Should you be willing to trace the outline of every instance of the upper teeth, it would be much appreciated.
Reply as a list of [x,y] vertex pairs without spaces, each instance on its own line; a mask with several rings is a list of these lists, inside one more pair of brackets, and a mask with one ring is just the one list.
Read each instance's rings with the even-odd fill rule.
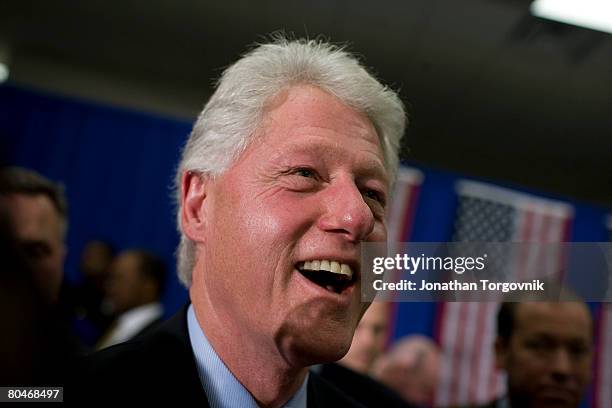
[[305,262],[298,268],[305,270],[322,270],[340,274],[345,275],[351,278],[353,274],[353,272],[350,266],[346,264],[335,261],[325,260],[314,260]]

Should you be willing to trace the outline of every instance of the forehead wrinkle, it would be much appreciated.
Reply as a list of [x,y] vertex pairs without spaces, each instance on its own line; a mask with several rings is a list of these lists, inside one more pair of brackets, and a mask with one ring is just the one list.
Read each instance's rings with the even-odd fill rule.
[[[310,154],[327,163],[331,155],[332,160],[339,157],[344,157],[345,149],[341,148],[341,144],[328,140],[323,139],[312,142],[307,142],[295,141],[283,146],[275,156],[275,158],[281,158],[293,154]],[[365,149],[366,154],[371,155],[377,159],[363,157],[363,155],[359,154],[359,160],[352,160],[357,163],[355,170],[358,176],[366,178],[376,178],[388,184],[388,178],[384,164],[379,158],[379,155]]]

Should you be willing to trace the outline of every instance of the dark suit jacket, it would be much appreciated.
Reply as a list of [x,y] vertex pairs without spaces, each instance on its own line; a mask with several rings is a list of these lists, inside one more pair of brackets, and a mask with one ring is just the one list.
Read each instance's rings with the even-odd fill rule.
[[337,363],[322,364],[319,372],[320,376],[368,408],[375,408],[379,407],[392,408],[408,408],[411,406],[403,400],[397,393],[372,378],[349,369]]
[[[130,341],[105,349],[79,360],[73,365],[72,372],[64,389],[64,402],[69,403],[93,403],[97,405],[101,403],[134,403],[140,406],[147,404],[179,404],[190,406],[209,407],[199,376],[189,339],[187,325],[186,306],[181,311],[152,331]],[[363,407],[315,373],[311,373],[307,387],[308,408],[345,407]]]

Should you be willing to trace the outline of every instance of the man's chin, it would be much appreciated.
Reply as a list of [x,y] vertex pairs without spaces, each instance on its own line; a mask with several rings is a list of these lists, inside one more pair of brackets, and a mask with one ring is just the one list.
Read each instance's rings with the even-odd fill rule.
[[276,338],[276,344],[278,349],[285,360],[295,367],[332,362],[341,359],[348,351],[352,342],[353,332],[350,328],[350,324],[343,327],[337,327],[333,324],[326,327],[326,325],[319,325],[312,328],[289,326],[278,332]]
[[295,367],[331,362],[341,359],[349,350],[357,323],[360,316],[361,306],[353,304],[350,308],[342,308],[319,301],[308,301],[300,304],[287,313],[281,324],[277,329],[274,336],[276,346],[285,360]]
[[563,396],[557,395],[559,396],[552,395],[546,394],[548,395],[540,395],[536,400],[534,406],[537,407],[549,408],[547,407],[556,408],[574,408],[579,406],[579,402],[574,398]]
[[534,408],[575,408],[579,406],[579,401],[574,395],[570,395],[566,390],[557,390],[556,392],[553,390],[537,390],[534,395],[528,396],[524,396],[524,398],[514,398],[513,405]]
[[329,339],[320,339],[320,342],[313,338],[306,341],[295,341],[283,350],[281,351],[292,366],[303,367],[319,364],[333,362],[339,360],[347,353],[350,346],[350,341],[346,342],[340,342]]

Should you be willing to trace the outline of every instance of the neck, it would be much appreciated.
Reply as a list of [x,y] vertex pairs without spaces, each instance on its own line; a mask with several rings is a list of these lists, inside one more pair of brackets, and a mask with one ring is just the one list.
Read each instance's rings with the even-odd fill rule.
[[216,353],[236,378],[249,392],[261,407],[272,408],[281,407],[298,391],[306,376],[309,367],[293,367],[284,360],[274,345],[273,339],[258,341],[257,336],[245,331],[228,316],[224,316],[212,306],[206,296],[198,297],[191,293],[191,298],[195,314],[199,324]]

